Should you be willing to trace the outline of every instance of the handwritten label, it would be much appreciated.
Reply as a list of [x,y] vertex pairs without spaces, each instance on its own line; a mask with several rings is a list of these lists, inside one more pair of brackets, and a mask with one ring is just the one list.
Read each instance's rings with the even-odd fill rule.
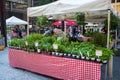
[[28,43],[29,42],[25,41],[25,44],[28,45]]
[[58,49],[58,45],[57,44],[53,44],[53,48],[56,49]]
[[35,46],[37,47],[38,46],[38,42],[35,42]]
[[102,56],[102,50],[96,50],[96,56]]

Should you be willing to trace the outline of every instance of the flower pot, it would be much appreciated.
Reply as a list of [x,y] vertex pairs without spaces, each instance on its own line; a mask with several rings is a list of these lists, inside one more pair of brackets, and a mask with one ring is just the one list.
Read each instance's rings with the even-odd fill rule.
[[65,53],[62,55],[66,56],[68,54]]
[[98,59],[97,58],[97,62],[100,62],[102,60]]
[[58,56],[59,54],[60,53],[56,52],[55,55]]
[[92,61],[95,61],[95,58],[91,58]]
[[77,56],[73,54],[72,53],[72,57],[75,58]]
[[102,63],[107,63],[107,60],[103,60],[105,61],[102,61]]
[[81,56],[81,59],[85,59],[85,57],[83,56]]
[[63,53],[59,53],[59,56],[63,56]]
[[52,55],[55,55],[55,52],[52,52]]
[[77,59],[81,58],[79,57],[81,56],[76,56]]
[[86,60],[89,60],[89,57],[86,57]]
[[68,54],[68,57],[72,56],[70,55],[72,54]]

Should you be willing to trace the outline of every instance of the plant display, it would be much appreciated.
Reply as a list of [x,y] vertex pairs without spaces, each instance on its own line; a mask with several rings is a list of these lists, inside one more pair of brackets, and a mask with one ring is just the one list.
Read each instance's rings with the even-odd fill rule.
[[105,33],[103,36],[103,33],[95,32],[87,32],[85,35],[85,36],[92,37],[92,40],[89,41],[97,46],[106,47],[107,43],[107,35]]
[[[54,52],[58,53],[56,54],[59,55],[59,53],[63,53],[68,54],[70,57],[72,54],[72,57],[75,56],[78,58],[82,57],[83,59],[83,57],[89,60],[92,59],[90,60],[100,59],[102,61],[108,60],[113,54],[113,52],[109,49],[102,47],[98,47],[94,44],[90,42],[69,42],[68,38],[62,38],[58,40],[57,39],[55,36],[44,36],[40,34],[32,34],[22,39],[13,39],[10,43],[9,41],[9,46],[19,47],[19,45],[21,49],[24,50],[24,48],[28,48],[26,50],[30,52],[34,52],[38,51],[35,49],[40,49],[40,51]],[[102,52],[102,56],[97,56],[96,54],[96,50],[101,50]],[[58,47],[56,51],[53,47],[53,44],[57,44]],[[38,46],[36,48],[35,44],[36,40],[38,42]],[[25,46],[26,43],[22,43],[25,42],[27,41],[27,46],[26,44]],[[64,54],[60,54],[62,55]]]
[[[114,30],[119,28],[119,24],[120,20],[119,17],[116,16],[112,14],[110,16],[111,20],[110,21],[110,30]],[[108,19],[105,19],[104,24],[106,28],[108,25]]]

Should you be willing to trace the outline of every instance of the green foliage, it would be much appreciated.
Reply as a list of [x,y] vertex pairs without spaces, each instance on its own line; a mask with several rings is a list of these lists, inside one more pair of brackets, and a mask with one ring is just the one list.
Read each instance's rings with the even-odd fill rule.
[[[93,58],[98,58],[95,54],[97,49],[98,50],[102,50],[103,54],[100,58],[102,61],[107,60],[113,55],[113,52],[109,49],[102,47],[97,47],[93,44],[89,42],[69,42],[67,38],[61,38],[60,40],[56,40],[58,39],[54,36],[45,36],[38,34],[32,34],[28,36],[23,39],[13,39],[10,43],[9,41],[9,46],[13,46],[17,47],[21,46],[21,48],[25,48],[25,50],[27,46],[27,51],[33,52],[33,50],[34,52],[36,48],[34,42],[37,41],[38,41],[39,44],[38,49],[41,49],[43,51],[48,51],[53,52],[51,51],[55,51],[57,50],[53,49],[53,45],[54,43],[58,45],[57,53],[58,52],[66,53],[73,54],[74,54],[78,56],[81,56],[80,52],[83,54],[81,55],[86,57]],[[93,41],[94,43],[98,43],[96,44],[98,45],[102,44],[99,41],[103,41],[100,39],[101,38],[102,38],[101,34],[97,33],[96,34],[95,32],[94,37],[100,36],[98,37],[101,37],[98,39],[99,38],[95,39],[95,41],[97,41],[98,41],[99,42],[95,42]],[[23,42],[27,41],[28,43],[28,45],[24,45],[26,44]],[[89,56],[88,54],[89,52]]]
[[[114,30],[118,28],[119,27],[118,24],[120,23],[120,19],[119,18],[112,14],[110,16],[110,30]],[[109,18],[105,19],[104,24],[106,28],[108,25],[108,19]]]
[[36,5],[39,6],[43,5],[53,2],[58,0],[40,0],[40,2]]
[[39,17],[36,22],[36,25],[41,26],[48,26],[50,24],[47,17],[43,15]]
[[17,38],[13,38],[15,39],[12,39],[12,41],[9,41],[8,44],[9,46],[20,47],[23,42],[21,42],[23,41]]
[[69,45],[69,41],[68,38],[61,38],[61,39],[56,41],[55,43],[62,45],[67,46]]
[[43,38],[43,35],[34,33],[35,34],[32,34],[28,36],[24,37],[25,42],[26,41],[30,41],[34,42],[39,40]]
[[[85,14],[80,12],[77,12],[75,16],[75,18],[76,22],[80,25],[83,25],[85,22]],[[80,19],[81,19],[81,20],[80,21]]]
[[107,35],[102,33],[97,32],[93,32],[91,33],[89,32],[84,35],[92,38],[93,39],[89,41],[97,46],[106,47],[107,41]]
[[102,61],[107,60],[113,55],[114,55],[113,51],[109,49],[101,47],[97,47],[96,50],[102,50],[102,56],[100,58]]

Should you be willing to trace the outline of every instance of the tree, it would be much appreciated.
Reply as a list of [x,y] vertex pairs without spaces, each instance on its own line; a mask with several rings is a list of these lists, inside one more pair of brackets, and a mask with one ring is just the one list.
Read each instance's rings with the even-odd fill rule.
[[50,24],[47,17],[43,15],[39,17],[36,22],[36,25],[41,26],[48,26]]
[[75,16],[75,19],[79,25],[83,25],[85,22],[85,14],[80,12],[77,12]]
[[40,2],[36,5],[39,6],[43,5],[53,2],[58,0],[40,0]]
[[[112,14],[110,16],[110,30],[114,30],[118,28],[120,26],[118,26],[120,22],[120,19],[116,16]],[[105,19],[104,24],[106,28],[108,25],[108,19]]]

